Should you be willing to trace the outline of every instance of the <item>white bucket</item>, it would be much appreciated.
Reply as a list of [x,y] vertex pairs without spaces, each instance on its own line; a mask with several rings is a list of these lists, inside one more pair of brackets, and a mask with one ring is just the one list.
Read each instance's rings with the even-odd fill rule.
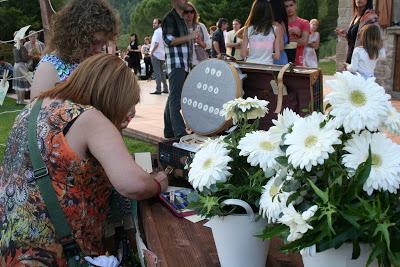
[[266,220],[262,219],[254,222],[254,213],[249,204],[241,200],[235,199],[230,199],[223,202],[226,205],[237,205],[242,207],[246,210],[247,214],[243,215],[230,215],[222,217],[216,216],[212,218],[203,226],[211,227],[220,263],[222,267],[264,267],[268,256],[269,240],[264,241],[254,235],[262,234],[262,231],[267,224]]
[[[371,252],[371,248],[366,244],[360,244],[361,249],[359,258],[355,260],[352,260],[353,245],[350,243],[346,243],[337,249],[332,248],[325,251],[319,252],[314,256],[306,255],[302,255],[304,267],[359,267],[365,267],[369,256]],[[377,261],[373,261],[370,267],[378,267]]]

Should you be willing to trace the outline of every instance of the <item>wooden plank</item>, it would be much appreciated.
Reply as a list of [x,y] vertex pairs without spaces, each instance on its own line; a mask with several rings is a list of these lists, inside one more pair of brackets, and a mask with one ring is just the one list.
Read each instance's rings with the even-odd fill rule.
[[141,201],[139,205],[140,209],[140,215],[142,222],[148,248],[158,256],[160,263],[158,266],[166,267],[209,266],[219,266],[218,258],[212,234],[210,229],[203,226],[204,222],[192,223],[182,218],[175,217],[169,210],[164,207],[156,200],[150,200],[146,201]]

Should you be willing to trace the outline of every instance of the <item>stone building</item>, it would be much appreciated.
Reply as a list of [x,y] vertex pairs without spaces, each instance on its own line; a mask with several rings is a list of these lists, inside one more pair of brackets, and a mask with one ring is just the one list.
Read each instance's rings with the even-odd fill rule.
[[[377,1],[391,1],[392,7],[390,25],[382,29],[382,35],[387,57],[385,61],[378,62],[375,72],[375,77],[377,78],[377,82],[385,88],[385,90],[395,98],[400,99],[400,0],[374,0],[374,7],[376,7]],[[352,0],[339,0],[339,10],[338,27],[347,29],[353,17]],[[338,38],[338,41],[336,51],[336,58],[337,70],[341,70],[346,59],[347,47],[347,41],[343,38]]]

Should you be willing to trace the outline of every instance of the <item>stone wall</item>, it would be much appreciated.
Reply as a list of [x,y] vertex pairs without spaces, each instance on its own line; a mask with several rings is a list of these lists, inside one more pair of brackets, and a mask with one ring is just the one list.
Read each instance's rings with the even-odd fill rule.
[[[389,34],[387,29],[382,30],[382,37],[384,41],[384,46],[386,50],[387,59],[383,61],[379,61],[375,70],[375,77],[377,78],[377,82],[384,87],[386,91],[396,98],[400,98],[400,92],[393,92],[393,86],[395,55],[395,35]],[[339,0],[339,17],[337,23],[339,28],[347,29],[351,21],[352,17],[352,0]],[[336,66],[339,71],[343,69],[343,65],[346,59],[347,47],[347,43],[346,39],[342,38],[338,38],[337,46],[336,51]]]

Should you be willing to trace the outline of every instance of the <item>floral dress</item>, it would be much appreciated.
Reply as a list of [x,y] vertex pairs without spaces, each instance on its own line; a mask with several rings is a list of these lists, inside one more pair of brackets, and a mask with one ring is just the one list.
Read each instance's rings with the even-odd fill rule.
[[[80,105],[67,101],[55,100],[41,110],[38,119],[38,142],[42,157],[48,168],[52,179],[52,183],[61,206],[71,227],[74,238],[85,255],[99,255],[104,254],[102,242],[105,221],[108,215],[111,186],[102,167],[96,159],[91,156],[87,159],[82,159],[68,146],[63,131],[65,126],[85,111],[93,107]],[[62,246],[55,240],[55,232],[39,190],[33,177],[33,172],[28,149],[28,121],[32,106],[30,103],[18,116],[11,131],[8,141],[3,164],[0,168],[0,266],[66,266],[66,261],[63,255]]]

